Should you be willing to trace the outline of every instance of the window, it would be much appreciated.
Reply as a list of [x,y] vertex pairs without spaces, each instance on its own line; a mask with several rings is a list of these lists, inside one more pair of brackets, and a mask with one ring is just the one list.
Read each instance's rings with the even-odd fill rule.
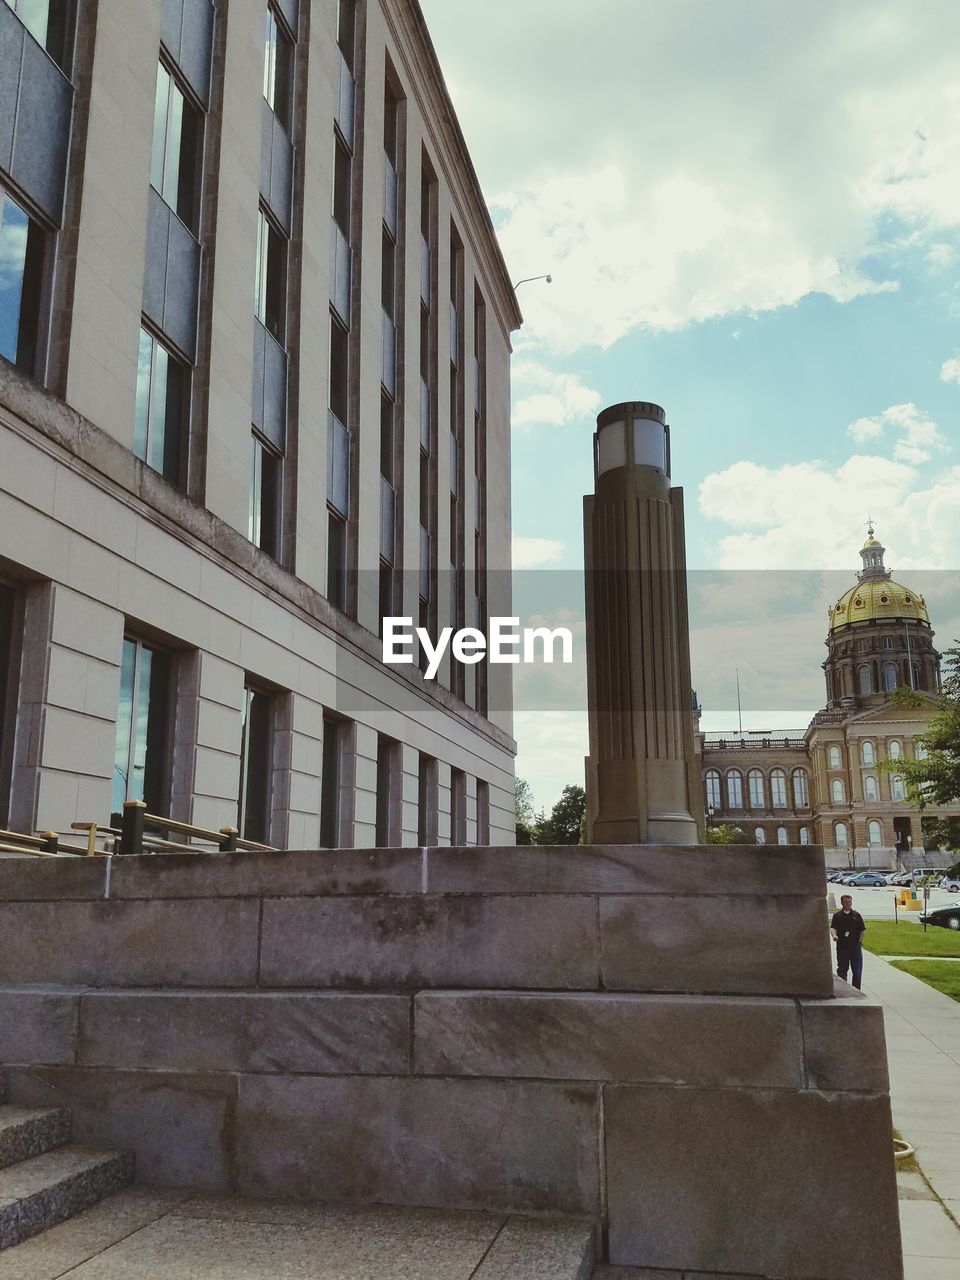
[[759,826],[755,828],[754,836],[756,844],[760,845],[766,843],[765,833],[763,828]]
[[840,822],[835,824],[834,828],[835,844],[837,848],[844,848],[848,846],[848,830],[845,823]]
[[146,329],[141,328],[138,361],[135,422],[133,450],[136,455],[174,484],[180,483],[182,469],[183,427],[186,415],[188,376],[186,368],[159,339]]
[[257,253],[255,291],[255,315],[276,340],[283,346],[285,331],[286,270],[286,240],[261,207],[258,218]]
[[830,746],[828,752],[828,767],[831,769],[840,769],[842,766],[842,758],[839,746]]
[[858,668],[858,680],[860,693],[864,695],[873,693],[873,685],[872,672],[869,665],[863,665]]
[[888,756],[890,760],[901,759],[903,756],[902,744],[897,740],[892,740],[888,745]]
[[878,798],[878,787],[876,777],[872,775],[867,775],[864,779],[864,799],[870,801],[876,801]]
[[32,375],[36,372],[42,294],[43,290],[46,235],[40,224],[28,215],[18,202],[0,187],[0,354]]
[[477,809],[477,845],[482,846],[488,846],[490,842],[490,800],[489,783],[478,778],[477,783],[477,795],[476,799]]
[[418,781],[418,827],[417,842],[421,848],[433,843],[436,838],[437,812],[437,761],[431,757],[421,754],[419,758]]
[[861,760],[864,765],[871,765],[875,764],[876,756],[874,745],[872,742],[864,741],[861,747]]
[[795,770],[792,776],[794,804],[795,808],[804,808],[809,807],[809,793],[808,780],[806,772],[802,770]]
[[270,694],[248,685],[245,689],[241,736],[241,759],[238,827],[243,838],[267,844],[269,837],[272,784],[273,699]]
[[906,798],[904,778],[900,775],[894,775],[891,779],[891,796],[894,801],[901,802]]
[[466,775],[458,769],[451,769],[451,845],[457,847],[466,845]]
[[337,23],[337,42],[349,69],[353,70],[355,38],[356,0],[339,0]]
[[282,457],[256,430],[251,434],[250,459],[250,481],[248,527],[248,539],[274,558],[279,557],[280,539]]
[[780,845],[786,845],[788,842],[788,834],[787,829],[783,826],[779,826],[777,830],[777,843]]
[[771,798],[773,808],[783,808],[787,806],[787,796],[786,773],[781,769],[774,769],[770,775]]
[[292,125],[292,98],[294,55],[294,44],[276,8],[271,3],[267,8],[266,18],[263,95],[285,131],[290,134]]
[[706,788],[707,806],[715,810],[719,810],[722,806],[721,798],[720,775],[718,771],[712,770],[707,772],[706,777]]
[[198,228],[201,158],[202,119],[166,66],[161,62],[158,67],[150,180],[153,187],[187,227],[195,234]]
[[891,693],[897,688],[898,682],[898,672],[895,663],[884,663],[883,668],[883,682],[884,692]]
[[395,827],[398,814],[399,758],[400,746],[396,741],[383,735],[378,735],[376,786],[376,818],[375,841],[377,847],[388,847],[399,843]]
[[734,770],[727,774],[727,782],[728,804],[730,809],[743,809],[743,784],[741,772]]
[[893,637],[887,636],[882,638],[882,649],[887,650],[893,649],[894,645]]
[[764,792],[764,785],[763,776],[760,770],[756,769],[751,769],[748,775],[748,788],[750,808],[763,808],[765,803]]
[[877,820],[870,820],[868,823],[868,846],[875,847],[882,845],[882,824]]
[[343,722],[324,715],[321,769],[320,847],[335,848],[340,845],[340,811],[343,741],[345,730]]
[[172,666],[170,654],[127,636],[123,643],[120,696],[118,711],[115,761],[113,777],[111,826],[120,826],[124,802],[130,800],[143,800],[149,812],[163,814],[168,804],[168,742],[172,688]]
[[61,67],[65,69],[68,5],[61,0],[6,0],[31,35]]
[[809,828],[805,826],[801,826],[799,831],[800,845],[810,845],[810,833]]
[[845,803],[845,787],[842,779],[834,779],[831,784],[831,798],[833,803]]
[[915,758],[918,760],[925,760],[929,758],[929,752],[925,745],[921,742],[917,741],[915,745]]
[[327,582],[327,599],[339,610],[346,611],[346,522],[332,511],[328,511]]
[[335,222],[346,240],[350,240],[351,190],[351,172],[352,158],[349,150],[338,136],[335,140],[335,154],[332,213]]

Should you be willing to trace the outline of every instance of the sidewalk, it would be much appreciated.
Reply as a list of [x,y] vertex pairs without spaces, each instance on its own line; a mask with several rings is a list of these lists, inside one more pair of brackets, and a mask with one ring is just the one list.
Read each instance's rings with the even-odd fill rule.
[[864,991],[884,1006],[894,1125],[917,1151],[917,1158],[925,1178],[953,1216],[952,1223],[918,1175],[900,1175],[901,1193],[900,1205],[906,1280],[956,1280],[960,1270],[960,1161],[960,1004],[872,954],[864,953]]

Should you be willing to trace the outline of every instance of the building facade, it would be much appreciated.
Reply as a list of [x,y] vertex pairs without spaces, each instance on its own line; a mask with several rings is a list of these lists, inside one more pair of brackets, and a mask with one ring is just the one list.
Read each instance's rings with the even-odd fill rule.
[[0,0],[0,827],[65,830],[75,819],[107,823],[131,797],[164,815],[287,847],[507,842],[515,831],[510,668],[444,666],[436,681],[381,661],[380,617],[403,614],[434,629],[508,613],[510,560],[509,351],[520,316],[481,193],[416,0],[74,0]]
[[[701,733],[704,796],[709,822],[736,824],[759,843],[823,844],[829,866],[910,866],[925,858],[920,810],[908,800],[903,777],[896,772],[896,761],[923,758],[923,731],[936,711],[941,672],[925,599],[893,579],[884,562],[885,550],[870,527],[870,536],[861,551],[862,566],[855,583],[830,610],[825,673],[827,701],[805,730],[770,733]],[[899,689],[914,690],[922,699],[920,706],[904,706],[891,696]],[[958,810],[929,808],[930,818]],[[946,859],[932,851],[937,865]]]

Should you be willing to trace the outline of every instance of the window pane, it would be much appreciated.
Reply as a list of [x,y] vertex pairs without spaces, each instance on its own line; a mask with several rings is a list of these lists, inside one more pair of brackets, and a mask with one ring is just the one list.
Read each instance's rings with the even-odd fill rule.
[[20,337],[20,323],[29,230],[29,217],[7,193],[0,193],[0,353],[12,362],[17,362]]
[[171,83],[169,74],[163,65],[159,63],[156,90],[150,182],[158,193],[164,194],[164,172],[170,87]]
[[320,847],[335,848],[339,843],[340,778],[342,726],[336,721],[324,716],[323,726],[320,828]]
[[271,334],[282,344],[284,338],[285,304],[285,241],[271,224],[267,223],[267,254],[266,269],[265,314],[264,323]]
[[168,352],[159,342],[155,342],[150,404],[149,425],[146,462],[157,471],[163,472],[164,444],[163,426],[166,420],[167,388],[170,361]]
[[292,119],[293,57],[294,53],[293,45],[282,31],[277,29],[273,98],[271,104],[278,121],[287,133],[291,133]]
[[24,25],[42,47],[46,47],[50,0],[17,0],[13,6]]
[[272,11],[268,7],[265,19],[264,60],[263,94],[269,105],[273,107],[276,57],[276,21]]
[[112,793],[112,811],[115,816],[120,814],[127,796],[128,776],[137,645],[134,641],[125,638],[123,645],[120,692],[117,722],[116,746]]
[[327,578],[327,599],[337,608],[343,610],[346,604],[345,593],[346,541],[346,523],[330,513],[328,521],[328,555]]
[[137,649],[139,655],[132,708],[132,740],[131,767],[127,790],[127,799],[143,800],[146,769],[152,665],[153,652],[140,644]]
[[145,461],[147,454],[147,445],[149,426],[150,393],[152,377],[152,361],[154,340],[147,330],[141,328],[138,359],[135,423],[133,450],[137,457]]
[[240,830],[244,838],[266,844],[269,832],[269,812],[272,789],[272,736],[273,700],[269,694],[248,688],[246,692],[241,749],[241,765]]
[[248,539],[256,545],[260,543],[261,487],[262,483],[262,460],[263,454],[262,447],[256,436],[252,434],[249,458],[249,484]]

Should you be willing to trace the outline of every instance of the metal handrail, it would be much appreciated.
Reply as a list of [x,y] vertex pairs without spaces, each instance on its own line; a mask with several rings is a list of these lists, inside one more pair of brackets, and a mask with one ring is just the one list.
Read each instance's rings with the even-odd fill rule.
[[216,832],[164,816],[147,813],[144,801],[130,800],[125,802],[118,852],[124,855],[135,855],[143,853],[144,847],[161,847],[182,852],[199,851],[195,846],[162,840],[155,840],[147,834],[147,828],[168,832],[181,833],[189,839],[198,839],[214,844],[219,852],[254,851],[276,852],[274,847],[242,838],[235,827],[225,827]]

